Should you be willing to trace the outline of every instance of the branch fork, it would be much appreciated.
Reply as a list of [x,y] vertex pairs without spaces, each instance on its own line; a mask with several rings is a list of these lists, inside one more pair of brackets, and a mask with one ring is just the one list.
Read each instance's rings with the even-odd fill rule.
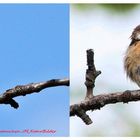
[[[86,88],[87,88],[85,100],[83,101],[87,101],[92,99],[93,97],[94,99],[93,90],[94,86],[95,88],[95,81],[97,77],[101,74],[101,71],[96,70],[94,63],[94,53],[92,49],[88,49],[90,50],[87,50],[87,63],[88,69],[86,70],[86,74],[85,78],[86,76],[85,80],[86,78],[85,84]],[[86,124],[88,125],[92,123],[92,121],[88,115],[86,114],[86,110],[82,105],[82,101],[80,105],[76,104],[70,107],[70,112],[74,112],[69,114],[72,115],[70,116],[76,115],[82,119],[85,123]]]
[[93,90],[95,86],[95,81],[97,77],[101,74],[101,71],[96,70],[94,62],[94,53],[92,49],[88,49],[90,50],[87,50],[87,62],[88,68],[86,71],[86,78],[85,85],[87,89],[86,93],[86,97],[85,98],[82,102],[75,104],[71,105],[70,108],[70,116],[75,116],[75,115],[81,118],[86,125],[92,124],[92,119],[91,121],[90,117],[85,113],[90,110],[93,111],[99,109],[99,110],[103,107],[108,104],[113,104],[122,102],[123,103],[128,103],[134,101],[140,101],[140,90],[132,90],[134,91],[127,90],[123,92],[109,93],[105,94],[101,94],[94,96],[93,94]]

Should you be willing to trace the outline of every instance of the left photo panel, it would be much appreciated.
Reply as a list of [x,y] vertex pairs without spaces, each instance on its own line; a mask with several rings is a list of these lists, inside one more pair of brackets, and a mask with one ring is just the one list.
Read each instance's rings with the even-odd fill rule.
[[0,80],[1,78],[0,87],[1,91],[0,98],[0,115],[1,113],[0,122],[0,137],[14,137],[18,136],[23,137],[23,136],[30,137],[65,137],[69,136],[69,5],[67,4],[0,4],[0,50],[0,61],[1,67]]

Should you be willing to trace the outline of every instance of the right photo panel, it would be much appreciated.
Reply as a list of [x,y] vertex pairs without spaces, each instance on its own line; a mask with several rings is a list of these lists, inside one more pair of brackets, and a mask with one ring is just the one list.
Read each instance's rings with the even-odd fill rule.
[[70,136],[83,137],[131,137],[140,136],[140,101],[140,94],[139,90],[140,86],[140,4],[71,4],[70,9],[70,77],[71,81],[70,92]]

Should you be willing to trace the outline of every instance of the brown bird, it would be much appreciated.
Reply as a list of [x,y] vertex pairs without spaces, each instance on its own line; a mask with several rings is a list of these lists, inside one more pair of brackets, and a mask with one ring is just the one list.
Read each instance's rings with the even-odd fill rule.
[[132,33],[131,38],[131,42],[126,52],[124,60],[124,66],[127,76],[140,87],[140,25],[138,25],[134,30]]

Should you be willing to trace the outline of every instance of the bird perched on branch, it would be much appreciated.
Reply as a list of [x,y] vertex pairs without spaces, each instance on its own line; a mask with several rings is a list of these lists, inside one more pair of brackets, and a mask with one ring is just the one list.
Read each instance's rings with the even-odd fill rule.
[[138,25],[133,31],[131,37],[131,42],[126,52],[126,54],[124,60],[124,66],[127,76],[140,87],[140,25]]

